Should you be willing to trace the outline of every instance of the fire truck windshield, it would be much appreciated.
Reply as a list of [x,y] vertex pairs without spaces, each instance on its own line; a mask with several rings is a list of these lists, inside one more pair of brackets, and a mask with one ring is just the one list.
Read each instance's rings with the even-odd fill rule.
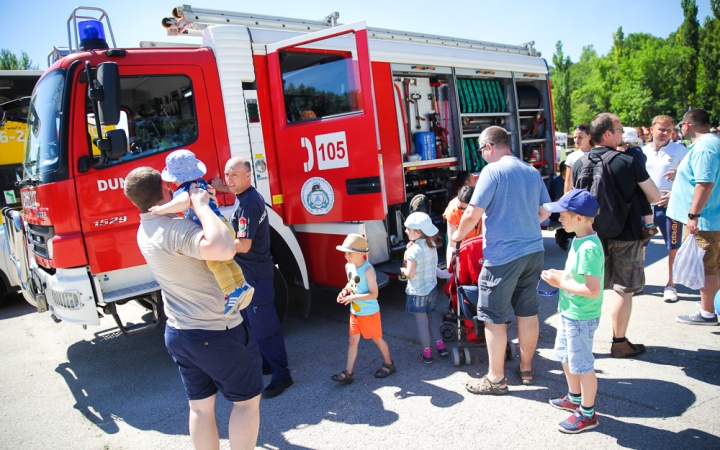
[[61,122],[62,122],[64,91],[66,74],[66,70],[57,70],[43,78],[37,86],[33,94],[28,115],[28,133],[26,141],[23,178],[36,179],[40,174],[57,170],[60,165],[60,145],[63,140]]

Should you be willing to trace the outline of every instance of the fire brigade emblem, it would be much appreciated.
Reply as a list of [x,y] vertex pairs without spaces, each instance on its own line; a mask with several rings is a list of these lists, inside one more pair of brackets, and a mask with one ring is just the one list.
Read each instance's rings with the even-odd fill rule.
[[241,217],[238,222],[238,228],[237,237],[239,238],[243,238],[247,236],[247,222],[246,218],[242,217]]
[[301,197],[303,205],[308,212],[314,215],[325,215],[334,207],[334,192],[332,186],[324,178],[318,177],[314,177],[307,180],[303,185],[301,192]]

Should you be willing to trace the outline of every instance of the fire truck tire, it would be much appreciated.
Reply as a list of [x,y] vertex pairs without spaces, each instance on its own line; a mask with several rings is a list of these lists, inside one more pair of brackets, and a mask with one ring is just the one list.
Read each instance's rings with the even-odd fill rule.
[[23,297],[27,303],[34,307],[37,307],[37,302],[24,290],[21,292],[23,293]]
[[282,323],[287,312],[288,306],[288,288],[284,277],[278,268],[274,266],[274,292],[275,290],[274,306],[280,322]]

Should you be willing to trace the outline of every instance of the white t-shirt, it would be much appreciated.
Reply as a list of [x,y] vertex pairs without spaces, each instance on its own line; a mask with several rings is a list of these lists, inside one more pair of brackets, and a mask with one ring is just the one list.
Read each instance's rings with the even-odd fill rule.
[[567,167],[572,169],[575,163],[576,162],[584,156],[588,155],[589,153],[590,152],[585,153],[580,150],[574,150],[574,151],[567,155],[565,162],[566,166]]
[[642,147],[642,149],[647,158],[646,167],[650,177],[660,190],[666,190],[668,191],[672,189],[672,183],[662,176],[671,169],[677,169],[681,161],[688,154],[688,149],[683,145],[670,141],[667,145],[656,151],[652,144],[648,144]]

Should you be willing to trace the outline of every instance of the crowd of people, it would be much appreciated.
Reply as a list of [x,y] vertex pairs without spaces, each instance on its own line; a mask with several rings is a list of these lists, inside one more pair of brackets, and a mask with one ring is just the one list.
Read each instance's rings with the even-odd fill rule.
[[[559,315],[555,353],[563,368],[569,389],[566,395],[549,399],[552,406],[574,413],[558,425],[561,432],[578,433],[599,426],[594,408],[597,387],[592,350],[594,334],[600,320],[604,289],[613,289],[610,317],[612,324],[611,357],[624,358],[643,354],[646,346],[627,340],[633,295],[644,290],[644,245],[659,230],[669,251],[669,275],[663,296],[667,303],[679,300],[671,268],[680,243],[692,234],[704,252],[705,277],[699,310],[676,319],[683,324],[717,325],[713,301],[720,285],[720,195],[713,194],[720,177],[720,139],[710,127],[708,113],[698,109],[687,112],[679,126],[688,147],[673,138],[676,128],[671,116],[656,116],[649,130],[623,127],[618,117],[609,113],[598,114],[589,125],[578,125],[574,131],[577,150],[568,156],[549,192],[539,172],[513,154],[506,130],[495,125],[484,129],[479,138],[480,154],[487,164],[477,179],[465,172],[457,180],[458,195],[445,210],[450,248],[462,240],[483,234],[484,261],[478,281],[477,319],[483,321],[488,354],[488,374],[468,381],[465,389],[479,395],[506,395],[509,391],[504,365],[510,307],[517,320],[520,361],[516,369],[523,385],[534,385],[533,360],[539,336],[537,283],[540,278],[558,290]],[[228,429],[231,448],[253,448],[258,437],[260,397],[275,398],[292,385],[281,325],[274,309],[273,264],[270,254],[270,228],[264,200],[252,185],[251,163],[236,156],[225,165],[225,181],[204,182],[205,166],[187,149],[170,153],[163,173],[149,167],[136,168],[125,178],[125,194],[141,211],[136,242],[163,291],[166,317],[165,344],[177,366],[189,401],[189,433],[196,448],[216,448],[219,439],[214,406],[218,391],[233,403]],[[421,347],[420,362],[433,363],[433,341],[437,356],[448,355],[433,314],[438,299],[437,278],[449,275],[438,268],[439,231],[426,213],[414,212],[404,222],[409,241],[401,274],[406,280],[406,311],[415,317]],[[368,242],[362,235],[350,234],[337,249],[345,254],[347,280],[336,301],[350,307],[349,342],[346,369],[330,378],[342,384],[352,384],[360,337],[374,340],[384,360],[374,376],[382,379],[397,372],[387,343],[383,338],[375,270],[367,260]],[[618,232],[610,237],[596,231],[599,222],[606,223],[600,197],[580,188],[589,166],[601,160],[614,181],[614,188],[628,207]],[[569,252],[565,268],[543,270],[544,248],[540,224],[553,213],[564,227],[557,242]],[[216,191],[236,195],[229,225],[217,209]],[[273,375],[270,384],[263,386],[262,374]],[[186,218],[174,214],[184,210]]]

